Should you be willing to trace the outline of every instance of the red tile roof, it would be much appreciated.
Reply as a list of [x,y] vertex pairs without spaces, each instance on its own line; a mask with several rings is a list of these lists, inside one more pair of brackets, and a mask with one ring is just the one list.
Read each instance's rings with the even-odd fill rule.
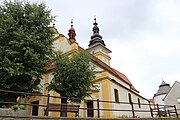
[[154,98],[150,99],[150,103],[154,103],[154,99],[152,99]]
[[130,88],[131,86],[131,90],[132,89],[139,93],[139,91],[134,87],[130,81],[124,74],[113,68],[112,68],[122,79],[131,85]]
[[122,73],[113,68],[112,69],[120,76],[121,76],[122,79],[131,85],[132,85],[132,84],[126,76]]

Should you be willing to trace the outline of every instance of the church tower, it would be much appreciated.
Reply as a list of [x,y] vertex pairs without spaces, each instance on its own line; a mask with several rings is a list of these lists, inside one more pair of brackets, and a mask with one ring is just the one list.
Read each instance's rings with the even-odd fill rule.
[[171,89],[170,84],[167,84],[166,81],[165,83],[163,79],[161,84],[162,85],[160,85],[158,90],[156,94],[154,94],[154,95],[153,99],[154,97],[154,102],[157,104],[164,105],[165,104],[163,98],[164,100],[164,98],[166,95],[170,90]]
[[109,55],[110,52],[111,54],[111,49],[110,51],[107,47],[106,49],[106,46],[103,40],[101,39],[103,38],[99,33],[99,27],[97,25],[99,24],[96,22],[96,18],[94,18],[94,22],[95,21],[93,25],[94,25],[93,30],[93,35],[91,36],[91,40],[89,41],[89,45],[87,46],[89,46],[87,50],[92,54],[108,65],[110,66],[110,62],[111,58]]

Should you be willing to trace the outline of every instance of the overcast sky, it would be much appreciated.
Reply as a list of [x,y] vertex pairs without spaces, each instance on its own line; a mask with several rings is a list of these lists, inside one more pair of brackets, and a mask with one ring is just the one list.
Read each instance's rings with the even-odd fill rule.
[[[100,31],[100,35],[102,35],[107,48],[113,51],[110,55],[112,59],[111,62],[111,67],[115,68],[126,75],[135,87],[139,90],[141,95],[147,98],[152,98],[155,92],[157,92],[158,88],[161,83],[163,78],[165,82],[169,83],[171,86],[176,81],[180,81],[180,12],[180,0],[30,0],[32,1],[39,2],[44,1],[49,8],[52,9],[52,14],[56,16],[56,20],[55,24],[59,32],[67,36],[70,25],[71,18],[74,22],[74,26],[77,35],[76,39],[80,46],[87,48],[89,43],[90,37],[92,34],[92,29],[94,20],[94,16],[96,16],[98,24]],[[1,2],[4,0],[0,0]]]

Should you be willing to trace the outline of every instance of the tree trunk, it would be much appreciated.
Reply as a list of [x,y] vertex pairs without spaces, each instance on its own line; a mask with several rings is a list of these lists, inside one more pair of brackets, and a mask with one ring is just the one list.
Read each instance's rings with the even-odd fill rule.
[[61,110],[65,110],[63,111],[61,111],[60,116],[61,117],[67,117],[67,98],[61,98]]

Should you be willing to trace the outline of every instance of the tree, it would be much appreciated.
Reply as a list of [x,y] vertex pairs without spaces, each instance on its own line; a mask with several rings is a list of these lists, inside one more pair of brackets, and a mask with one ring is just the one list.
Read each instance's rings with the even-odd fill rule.
[[[70,58],[66,56],[61,53],[56,53],[55,64],[55,70],[53,74],[54,76],[49,86],[49,90],[51,90],[55,91],[61,95],[61,97],[68,97],[66,98],[61,98],[61,104],[66,104],[67,102],[67,98],[72,98],[71,101],[75,102],[79,102],[79,100],[73,100],[73,98],[78,98],[82,99],[86,97],[86,96],[90,96],[91,92],[90,91],[92,87],[95,87],[92,82],[92,81],[95,77],[95,75],[94,66],[92,65],[90,57],[85,54],[84,52],[79,52],[81,53],[76,53],[71,56],[71,58]],[[61,116],[67,116],[67,113],[65,112],[61,112]]]
[[[28,92],[32,92],[38,90],[39,88],[38,86],[43,75],[45,71],[45,67],[46,63],[50,60],[52,53],[52,37],[53,33],[52,29],[49,25],[55,18],[51,15],[51,11],[47,9],[45,4],[41,3],[41,4],[17,1],[13,2],[12,1],[8,2],[6,0],[0,7],[0,89],[19,91]],[[10,100],[14,102],[19,94],[4,94],[0,93],[1,98]]]

